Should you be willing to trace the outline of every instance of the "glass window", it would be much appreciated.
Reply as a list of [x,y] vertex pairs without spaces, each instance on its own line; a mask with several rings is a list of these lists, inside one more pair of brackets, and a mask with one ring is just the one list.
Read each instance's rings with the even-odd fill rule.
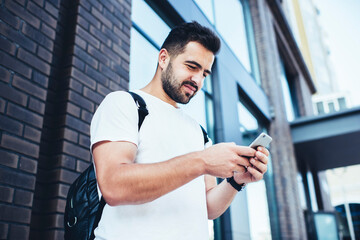
[[129,89],[132,90],[141,88],[150,82],[156,70],[158,54],[159,49],[169,32],[170,28],[146,3],[147,2],[138,0],[132,2],[132,14],[133,26],[131,30],[130,51],[130,76]]
[[132,1],[132,17],[133,25],[143,31],[144,35],[148,36],[157,46],[160,49],[161,46],[171,29],[150,7],[145,1],[141,0]]
[[335,105],[334,102],[330,102],[328,103],[329,113],[332,113],[336,111],[335,109]]
[[214,18],[213,1],[211,0],[194,0],[194,1],[199,7],[205,15],[210,22],[213,23],[214,23]]
[[131,36],[130,59],[130,74],[129,72],[130,77],[129,88],[131,90],[143,88],[147,84],[150,82],[155,73],[157,65],[158,51],[152,44],[148,41],[136,30],[133,27],[131,30]]
[[240,61],[248,72],[250,73],[252,72],[249,53],[247,36],[243,5],[240,0],[214,0],[215,19],[216,17],[215,25],[220,34],[236,56]]
[[322,114],[325,113],[323,102],[318,102],[316,103],[317,109],[318,114]]
[[[235,197],[230,209],[233,239],[247,238],[248,239],[271,239],[271,231],[268,205],[265,181],[262,180],[258,182],[250,184],[245,188],[246,195]],[[241,101],[238,102],[239,129],[242,136],[242,145],[249,145],[257,136],[261,132],[266,130],[259,124],[257,119]],[[247,221],[249,225],[244,224]],[[244,219],[244,215],[247,219]]]
[[338,98],[339,109],[342,110],[347,108],[346,105],[346,101],[344,97],[340,97],[342,98]]
[[289,82],[285,71],[285,67],[282,60],[281,61],[281,75],[280,77],[282,89],[284,100],[287,118],[288,121],[290,122],[294,120],[296,115],[295,114],[295,107],[294,103],[292,99],[290,85],[289,87]]

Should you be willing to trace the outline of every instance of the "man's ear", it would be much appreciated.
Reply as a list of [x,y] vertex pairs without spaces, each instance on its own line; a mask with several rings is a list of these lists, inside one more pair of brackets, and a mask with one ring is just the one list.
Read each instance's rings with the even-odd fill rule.
[[159,65],[160,68],[163,69],[165,68],[170,60],[170,56],[168,52],[165,48],[162,48],[159,53],[158,61]]

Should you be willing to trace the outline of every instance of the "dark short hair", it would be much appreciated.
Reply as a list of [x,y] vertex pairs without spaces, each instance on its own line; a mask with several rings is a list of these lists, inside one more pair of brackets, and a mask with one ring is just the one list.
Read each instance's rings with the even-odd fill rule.
[[220,47],[220,40],[214,32],[208,28],[201,25],[198,22],[194,21],[189,23],[183,23],[173,28],[165,40],[161,48],[165,48],[168,51],[170,55],[175,56],[184,52],[185,47],[190,41],[198,42],[215,55],[219,51]]

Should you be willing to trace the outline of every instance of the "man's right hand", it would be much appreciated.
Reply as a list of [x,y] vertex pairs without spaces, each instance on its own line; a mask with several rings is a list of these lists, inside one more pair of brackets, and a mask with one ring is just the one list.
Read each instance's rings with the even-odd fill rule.
[[256,151],[252,148],[244,146],[239,146],[234,143],[221,143],[212,146],[202,151],[201,154],[203,160],[205,164],[205,173],[213,176],[218,177],[225,178],[233,176],[234,172],[239,172],[241,173],[246,171],[246,167],[250,166],[249,159],[255,156]]

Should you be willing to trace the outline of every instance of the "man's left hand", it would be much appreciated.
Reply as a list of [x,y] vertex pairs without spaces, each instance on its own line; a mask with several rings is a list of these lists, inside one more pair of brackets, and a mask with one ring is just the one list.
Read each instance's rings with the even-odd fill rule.
[[235,172],[234,174],[234,178],[235,180],[238,184],[255,182],[260,180],[263,179],[263,176],[267,170],[267,168],[269,152],[266,148],[262,147],[258,147],[256,152],[255,157],[249,159],[249,161],[251,165],[243,172]]

